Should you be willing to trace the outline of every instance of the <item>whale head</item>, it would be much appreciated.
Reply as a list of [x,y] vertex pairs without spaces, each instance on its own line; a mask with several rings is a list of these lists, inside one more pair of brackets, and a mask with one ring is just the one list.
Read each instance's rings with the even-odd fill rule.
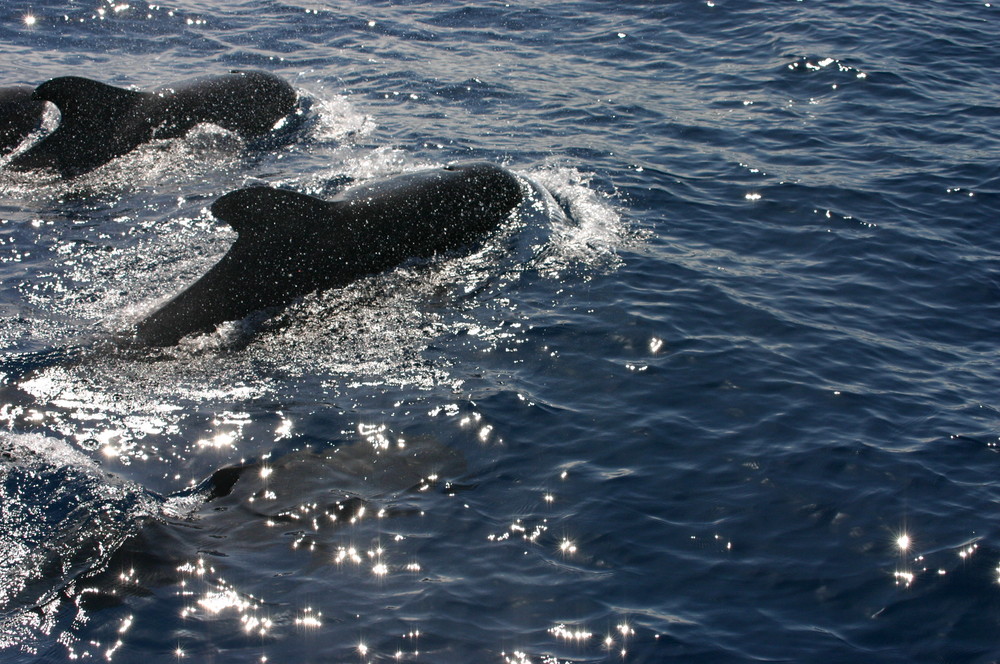
[[425,256],[458,248],[475,240],[498,225],[523,199],[522,183],[510,171],[489,162],[471,162],[412,172],[350,188],[332,200],[332,204],[339,205],[365,221],[364,233],[369,234],[376,243],[397,245],[412,256]]

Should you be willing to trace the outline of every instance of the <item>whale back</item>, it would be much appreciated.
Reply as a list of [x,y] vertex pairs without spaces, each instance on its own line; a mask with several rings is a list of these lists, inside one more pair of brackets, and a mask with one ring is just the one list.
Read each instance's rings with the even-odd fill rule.
[[176,84],[156,93],[164,98],[170,108],[169,115],[180,131],[185,131],[192,124],[199,122],[212,123],[234,132],[245,138],[252,138],[265,135],[293,110],[297,101],[297,95],[292,86],[280,78],[267,72],[252,70],[233,70],[224,75],[202,78]]

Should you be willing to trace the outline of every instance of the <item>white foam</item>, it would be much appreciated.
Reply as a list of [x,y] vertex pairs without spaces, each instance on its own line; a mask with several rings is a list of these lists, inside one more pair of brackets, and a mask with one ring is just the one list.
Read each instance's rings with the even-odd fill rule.
[[601,193],[592,186],[594,175],[570,166],[549,165],[526,172],[528,177],[543,188],[554,199],[565,214],[553,216],[552,234],[544,262],[538,268],[556,278],[564,270],[577,268],[588,269],[613,269],[620,264],[617,251],[631,240],[628,226],[619,207],[611,195]]

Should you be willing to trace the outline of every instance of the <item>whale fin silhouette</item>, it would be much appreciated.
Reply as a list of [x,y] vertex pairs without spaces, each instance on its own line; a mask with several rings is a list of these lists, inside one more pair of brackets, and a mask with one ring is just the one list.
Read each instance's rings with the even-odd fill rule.
[[41,127],[44,113],[44,102],[33,98],[34,89],[26,85],[0,86],[0,154],[5,154],[17,147],[33,132]]
[[133,112],[135,106],[151,95],[146,93],[113,86],[87,78],[69,76],[50,79],[36,88],[33,97],[38,100],[48,101],[57,106],[61,115],[59,129],[69,132],[74,132],[80,127],[90,128],[122,119],[123,115]]
[[310,222],[322,217],[328,223],[333,220],[337,203],[325,201],[306,194],[263,186],[254,186],[225,194],[212,204],[211,211],[216,218],[228,224],[241,236],[251,236],[266,233],[271,236],[279,227],[286,231],[302,230],[311,226]]
[[60,124],[53,133],[11,161],[9,167],[15,170],[54,169],[65,177],[73,176],[90,170],[127,152],[149,138],[148,133],[121,129],[134,123],[130,122],[151,94],[116,87],[82,77],[59,77],[47,81],[36,88],[32,96],[34,100],[51,102],[60,110]]

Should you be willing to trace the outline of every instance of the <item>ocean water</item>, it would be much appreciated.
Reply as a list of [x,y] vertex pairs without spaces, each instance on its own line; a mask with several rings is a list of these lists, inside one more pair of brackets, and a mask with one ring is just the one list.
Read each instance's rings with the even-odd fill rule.
[[[72,74],[144,89],[236,68],[269,70],[291,82],[301,96],[296,115],[273,139],[250,143],[211,125],[147,146],[73,181],[0,171],[0,658],[6,662],[692,662],[1000,662],[1000,416],[997,339],[1000,335],[1000,101],[998,8],[980,0],[789,0],[480,2],[447,1],[147,3],[8,0],[0,9],[1,86]],[[212,266],[236,236],[206,210],[216,197],[245,185],[267,183],[327,197],[355,182],[475,158],[504,164],[536,189],[496,235],[462,255],[412,264],[155,351],[116,348],[111,339]],[[230,495],[206,501],[213,472],[243,467]]]

